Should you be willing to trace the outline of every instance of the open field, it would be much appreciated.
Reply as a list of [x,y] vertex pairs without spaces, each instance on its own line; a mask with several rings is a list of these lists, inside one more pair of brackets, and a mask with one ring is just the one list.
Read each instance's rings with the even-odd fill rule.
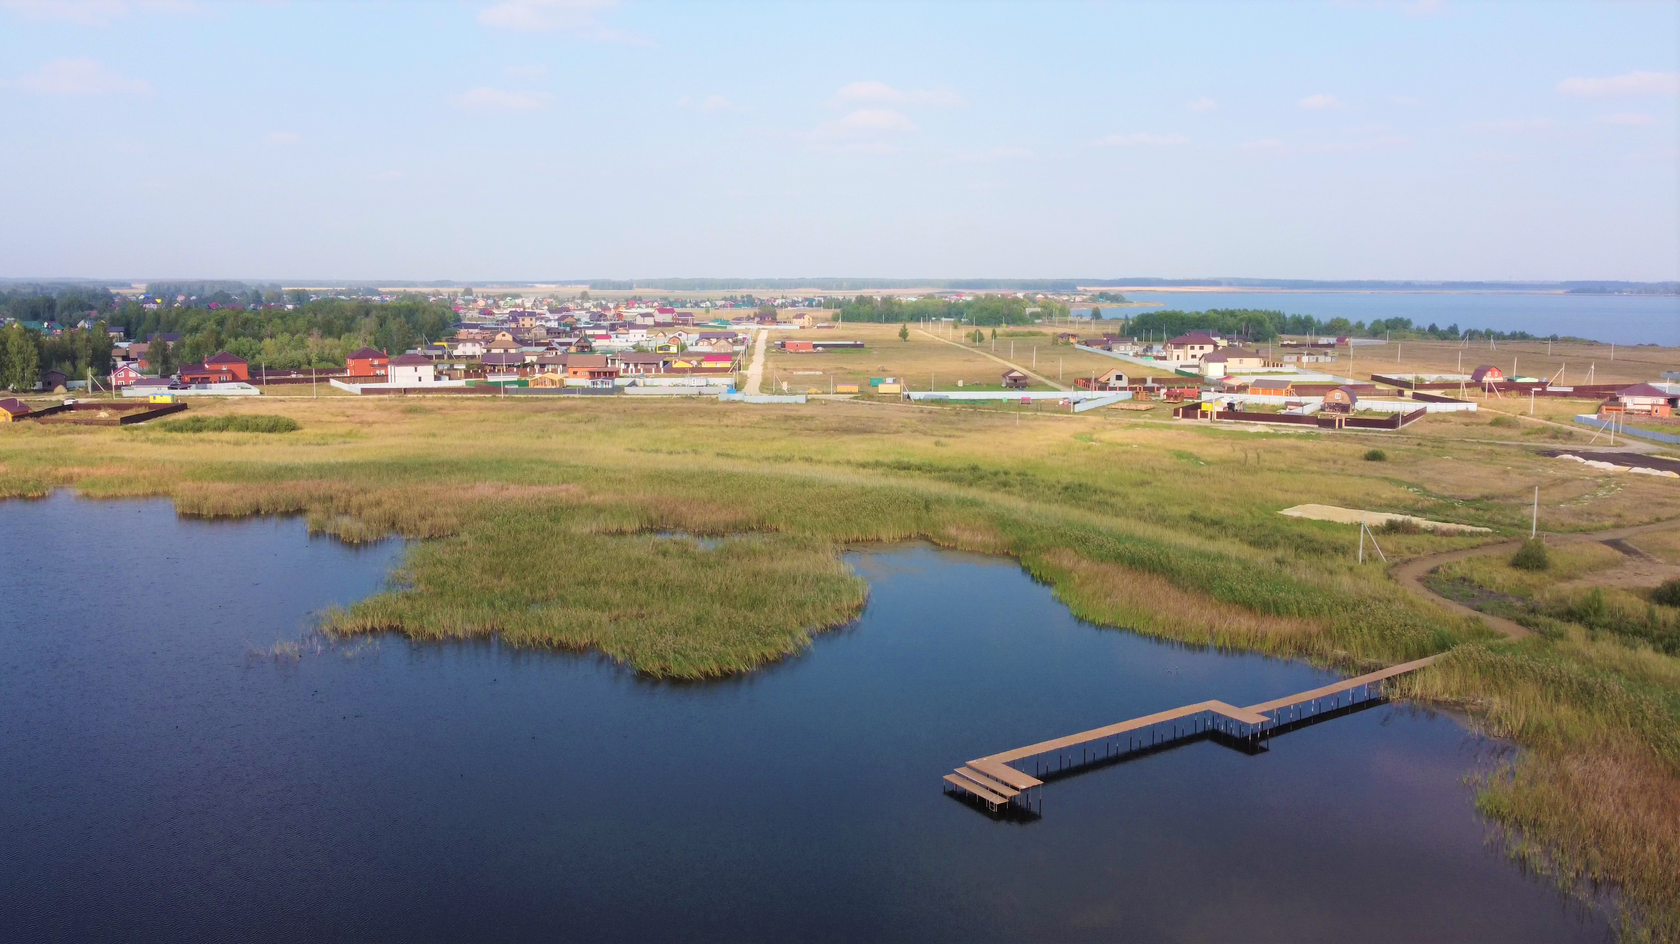
[[[651,675],[695,679],[742,671],[802,651],[812,632],[847,621],[867,590],[839,561],[847,543],[922,538],[950,547],[1015,556],[1084,619],[1188,642],[1297,657],[1354,671],[1450,650],[1452,654],[1408,684],[1417,697],[1463,707],[1474,721],[1527,747],[1511,769],[1483,785],[1483,808],[1520,834],[1512,850],[1562,876],[1618,882],[1643,933],[1668,940],[1680,931],[1680,834],[1659,825],[1680,792],[1680,661],[1645,638],[1568,621],[1516,642],[1404,592],[1378,563],[1356,564],[1356,528],[1277,514],[1306,502],[1391,512],[1495,529],[1483,537],[1380,534],[1393,561],[1526,535],[1533,488],[1540,487],[1541,529],[1564,533],[1680,519],[1680,486],[1671,480],[1605,473],[1536,455],[1522,429],[1490,426],[1488,416],[1433,416],[1399,433],[1326,433],[1159,421],[1151,414],[1024,415],[879,402],[816,402],[801,407],[665,401],[412,397],[193,403],[189,416],[282,415],[301,427],[284,435],[15,425],[0,428],[0,496],[20,498],[70,486],[88,497],[165,496],[190,515],[303,514],[315,530],[362,542],[394,533],[420,539],[393,589],[327,618],[330,632],[396,631],[421,640],[499,635],[509,644],[597,650]],[[867,326],[930,364],[973,364],[977,382],[996,365],[973,352],[929,340],[898,342],[895,326]],[[1554,583],[1611,572],[1591,549],[1561,557]],[[1481,562],[1459,574],[1515,597],[1534,588]],[[1680,538],[1642,537],[1654,557],[1674,554]],[[784,356],[803,365],[836,355]],[[685,535],[724,536],[715,547]],[[1362,459],[1376,445],[1388,461]]]
[[[1010,368],[984,355],[988,354],[1071,388],[1078,377],[1099,374],[1115,367],[1140,376],[1146,372],[1124,362],[1054,342],[1058,327],[998,328],[999,337],[993,342],[990,328],[983,329],[987,339],[980,346],[966,340],[949,324],[937,324],[926,329],[912,323],[908,342],[898,339],[898,324],[842,324],[831,330],[787,333],[789,340],[863,340],[867,348],[826,353],[788,353],[772,350],[767,354],[766,383],[787,381],[791,392],[829,392],[829,382],[866,384],[871,377],[892,376],[902,379],[910,390],[927,391],[931,382],[940,390],[956,390],[959,379],[965,388],[1001,389],[1001,375]],[[1033,380],[1028,389],[1053,391],[1054,385]],[[1175,376],[1164,367],[1156,373],[1162,377]],[[797,374],[793,371],[820,371],[820,374]],[[772,340],[780,340],[784,333],[778,332]]]

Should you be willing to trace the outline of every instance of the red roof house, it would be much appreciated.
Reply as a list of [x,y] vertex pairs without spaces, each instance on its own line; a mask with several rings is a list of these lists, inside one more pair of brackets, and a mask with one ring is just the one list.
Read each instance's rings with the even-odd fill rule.
[[353,378],[384,378],[388,373],[389,358],[385,352],[369,347],[364,347],[346,356],[347,374]]
[[249,380],[248,361],[222,350],[200,364],[189,365],[180,369],[179,376],[184,383],[214,383],[243,382]]

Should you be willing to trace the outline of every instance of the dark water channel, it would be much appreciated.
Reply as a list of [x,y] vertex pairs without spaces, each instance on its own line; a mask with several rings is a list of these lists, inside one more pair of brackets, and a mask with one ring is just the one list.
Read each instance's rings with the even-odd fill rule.
[[512,652],[493,644],[339,646],[279,660],[250,652],[301,635],[311,611],[373,592],[401,551],[395,543],[360,551],[306,535],[301,521],[178,521],[167,502],[91,503],[66,497],[0,504],[0,938],[10,941],[713,939],[756,940],[1547,941],[1607,939],[1606,925],[1514,868],[1487,842],[1463,779],[1491,750],[1449,718],[1386,705],[1280,737],[1259,757],[1203,742],[1049,785],[1038,822],[996,822],[940,792],[940,776],[968,758],[1210,697],[1241,705],[1319,685],[1330,676],[1299,664],[1191,651],[1081,624],[1011,562],[908,547],[856,555],[874,590],[865,616],[800,657],[746,678],[707,685],[652,684],[593,657]]

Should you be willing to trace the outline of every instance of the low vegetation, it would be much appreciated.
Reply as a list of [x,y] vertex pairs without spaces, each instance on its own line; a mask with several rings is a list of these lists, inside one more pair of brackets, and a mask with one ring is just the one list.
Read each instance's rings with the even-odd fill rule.
[[1543,538],[1535,537],[1524,542],[1522,546],[1511,559],[1511,566],[1519,569],[1531,571],[1547,571],[1550,566],[1550,556]]
[[[495,635],[513,645],[596,652],[653,676],[696,680],[750,669],[802,651],[816,634],[855,615],[867,591],[840,559],[849,543],[910,540],[1015,557],[1084,619],[1201,645],[1295,657],[1353,670],[1449,651],[1450,657],[1404,683],[1415,698],[1462,706],[1474,723],[1527,749],[1480,786],[1481,808],[1512,831],[1512,851],[1566,881],[1612,881],[1621,890],[1635,931],[1672,939],[1679,913],[1680,661],[1665,642],[1680,614],[1649,593],[1590,585],[1623,558],[1593,541],[1554,545],[1548,571],[1526,571],[1493,554],[1457,561],[1435,576],[1481,606],[1503,608],[1541,631],[1517,643],[1404,594],[1378,563],[1357,564],[1357,528],[1278,515],[1279,509],[1310,502],[1387,511],[1526,534],[1533,486],[1542,486],[1542,521],[1554,529],[1583,530],[1680,517],[1680,492],[1669,481],[1603,474],[1485,441],[1485,423],[1445,416],[1381,438],[1389,463],[1365,462],[1369,437],[1238,431],[1099,411],[1074,417],[844,403],[752,408],[712,403],[321,399],[265,400],[263,408],[306,425],[300,435],[219,439],[26,424],[0,430],[0,496],[27,496],[71,486],[90,497],[169,496],[184,515],[302,514],[313,530],[353,541],[418,537],[390,590],[326,617],[325,629],[341,636],[390,631],[421,640]],[[1503,539],[1394,528],[1381,541],[1393,560]],[[246,404],[194,406],[194,418],[234,421]],[[918,334],[907,349],[952,349]],[[674,534],[722,538],[714,548]]]
[[236,432],[249,433],[283,433],[296,431],[302,427],[297,420],[287,416],[260,414],[234,414],[203,415],[196,414],[156,424],[155,428],[168,432],[185,433]]

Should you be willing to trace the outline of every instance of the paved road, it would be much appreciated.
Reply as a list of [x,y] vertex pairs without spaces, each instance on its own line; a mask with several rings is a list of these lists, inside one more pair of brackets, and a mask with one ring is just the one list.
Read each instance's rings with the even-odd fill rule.
[[[1454,613],[1479,619],[1491,628],[1511,638],[1520,638],[1532,635],[1532,631],[1508,619],[1477,611],[1433,592],[1422,582],[1425,576],[1440,566],[1474,556],[1499,553],[1514,554],[1524,542],[1518,540],[1437,554],[1404,562],[1392,568],[1391,574],[1405,590],[1420,598],[1428,600]],[[1548,535],[1548,541],[1555,545],[1582,541],[1613,542],[1640,534],[1680,528],[1680,522],[1665,521],[1651,524],[1611,529],[1595,532]],[[1611,547],[1626,554],[1630,551],[1610,542]]]
[[748,368],[745,394],[754,396],[760,395],[763,376],[764,361],[769,331],[761,329],[756,332],[755,346],[752,360]]

